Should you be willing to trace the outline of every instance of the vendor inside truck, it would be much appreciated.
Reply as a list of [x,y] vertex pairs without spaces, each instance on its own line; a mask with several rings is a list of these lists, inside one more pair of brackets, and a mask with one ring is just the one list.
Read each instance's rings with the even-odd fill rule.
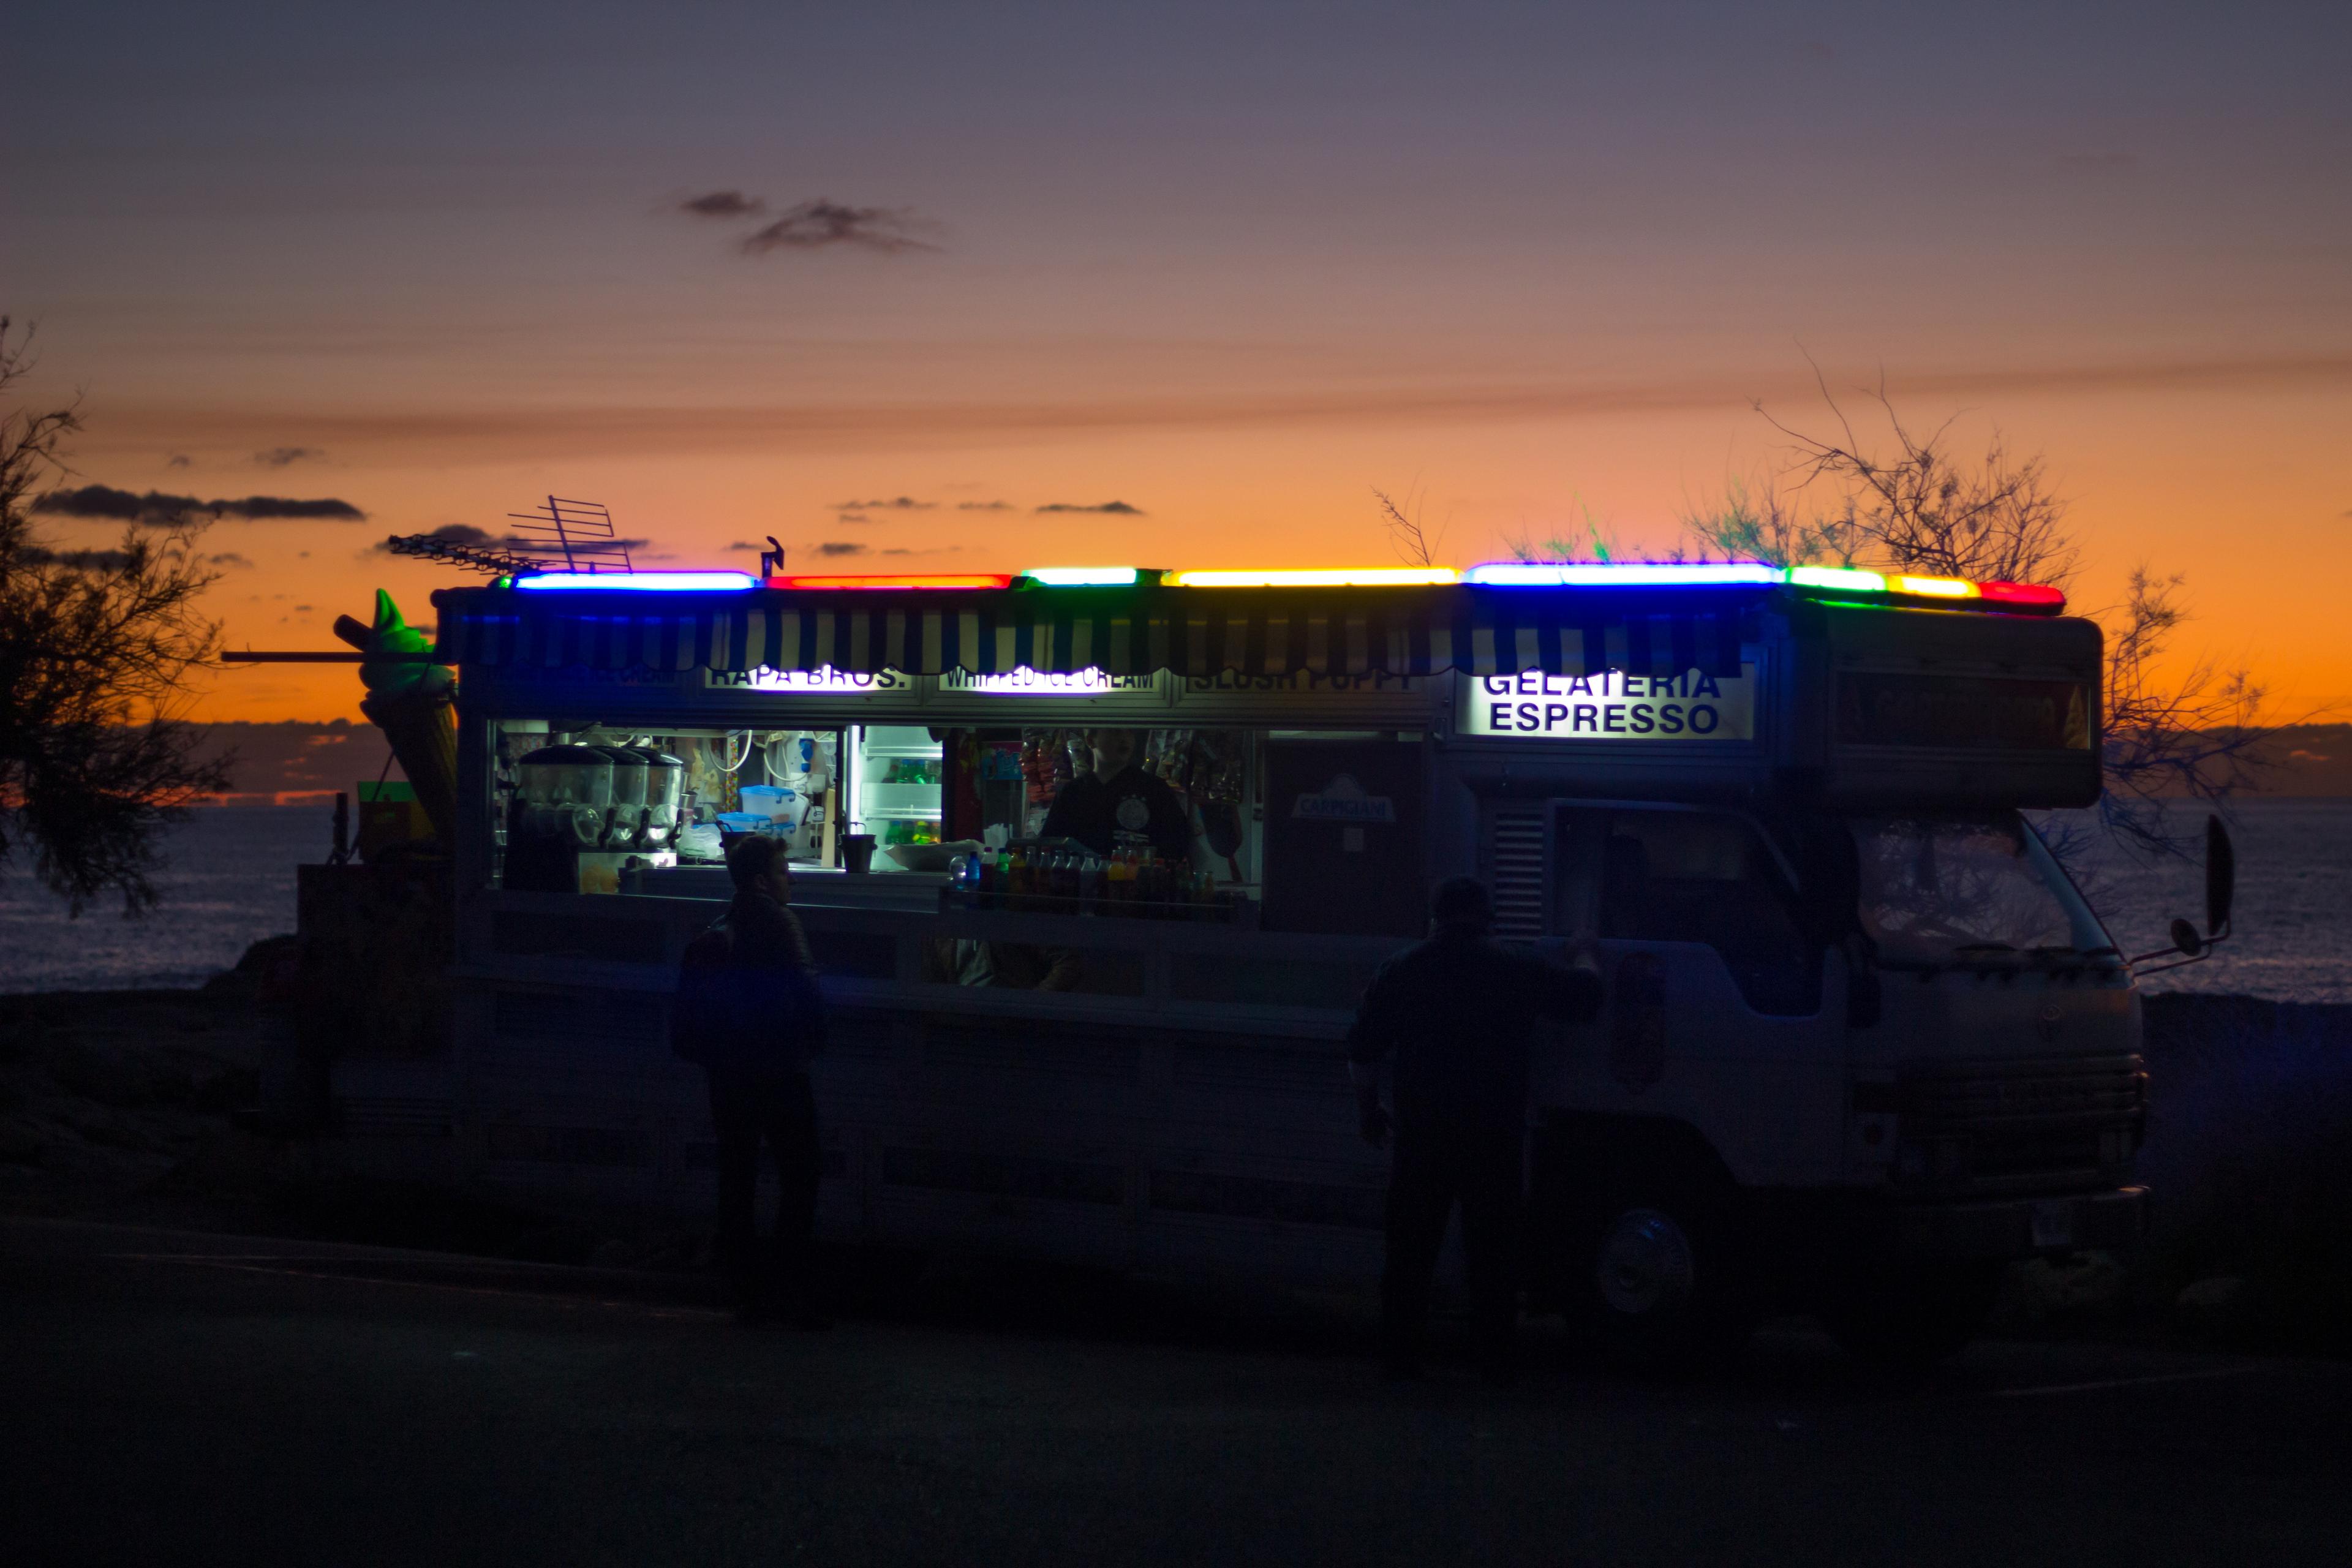
[[1057,794],[1042,829],[1043,837],[1066,837],[1106,858],[1124,848],[1147,846],[1164,860],[1180,861],[1188,856],[1192,837],[1188,811],[1166,783],[1135,764],[1138,747],[1134,730],[1099,727],[1087,732],[1095,771],[1073,777]]

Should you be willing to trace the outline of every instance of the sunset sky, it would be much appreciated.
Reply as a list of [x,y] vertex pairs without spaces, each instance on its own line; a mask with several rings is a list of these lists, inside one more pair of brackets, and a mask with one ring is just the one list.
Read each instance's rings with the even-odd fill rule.
[[[2135,561],[2185,574],[2199,618],[2183,646],[2252,665],[2296,711],[2352,702],[2352,6],[1183,5],[750,6],[127,5],[115,0],[19,17],[0,113],[0,310],[39,325],[36,398],[83,395],[77,483],[214,498],[340,501],[364,517],[224,518],[206,547],[228,559],[214,599],[233,647],[315,648],[381,584],[424,621],[432,587],[476,578],[373,552],[383,537],[461,524],[493,531],[551,491],[609,505],[646,565],[753,564],[735,544],[774,533],[801,564],[996,568],[1099,560],[1176,567],[1388,563],[1370,489],[1410,496],[1457,565],[1599,520],[1627,547],[1671,545],[1678,512],[1782,460],[1751,398],[1798,426],[1826,428],[1808,355],[1842,391],[1885,379],[1910,417],[2047,455],[2086,547],[2078,605],[2107,605]],[[205,717],[324,719],[357,711],[351,670],[278,668],[220,677]],[[59,539],[95,543],[113,524],[52,517]]]

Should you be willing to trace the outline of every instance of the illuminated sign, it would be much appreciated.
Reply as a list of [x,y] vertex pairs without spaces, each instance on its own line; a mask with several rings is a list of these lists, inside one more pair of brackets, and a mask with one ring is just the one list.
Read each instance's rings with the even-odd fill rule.
[[1379,672],[1319,672],[1300,668],[1282,674],[1247,675],[1227,669],[1210,676],[1186,677],[1182,689],[1186,694],[1293,692],[1299,693],[1361,694],[1366,693],[1398,694],[1418,693],[1423,689],[1423,678]]
[[767,668],[746,671],[708,671],[707,689],[790,695],[845,695],[911,694],[915,689],[914,679],[897,671],[851,672],[824,665],[810,670],[778,670]]
[[1634,675],[1613,669],[1575,676],[1527,672],[1516,675],[1465,678],[1455,732],[1463,735],[1608,742],[1648,741],[1745,741],[1754,734],[1754,667],[1745,666],[1739,678],[1713,677],[1695,668],[1676,676]]
[[1152,675],[1114,675],[1097,668],[1064,672],[1037,671],[1025,666],[1008,672],[975,675],[958,669],[940,676],[940,689],[944,694],[977,693],[1039,697],[1094,698],[1119,693],[1150,692],[1157,688]]

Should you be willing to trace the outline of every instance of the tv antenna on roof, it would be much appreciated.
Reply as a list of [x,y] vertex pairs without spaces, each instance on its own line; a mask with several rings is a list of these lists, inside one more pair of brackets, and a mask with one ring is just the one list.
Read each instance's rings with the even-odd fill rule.
[[600,503],[550,495],[544,506],[530,512],[506,514],[520,524],[517,532],[524,538],[545,542],[562,552],[567,571],[577,573],[630,573],[632,567],[628,552],[618,539],[609,510]]

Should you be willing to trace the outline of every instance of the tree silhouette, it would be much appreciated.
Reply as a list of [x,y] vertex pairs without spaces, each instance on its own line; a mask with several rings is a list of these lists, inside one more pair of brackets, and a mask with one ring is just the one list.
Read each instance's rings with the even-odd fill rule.
[[190,674],[217,650],[219,626],[200,615],[196,601],[219,574],[205,568],[194,548],[208,522],[186,513],[129,524],[112,549],[60,550],[34,531],[29,514],[38,486],[67,472],[67,444],[82,426],[78,406],[29,407],[20,385],[33,368],[29,331],[11,338],[7,318],[0,316],[0,875],[28,849],[34,873],[78,914],[108,892],[120,894],[126,914],[142,914],[157,901],[151,873],[162,864],[161,836],[200,796],[226,788],[229,758],[200,759],[201,731],[183,720]]
[[[1838,430],[1827,438],[1799,430],[1755,406],[1790,441],[1788,465],[1770,485],[1731,487],[1717,503],[1685,513],[1683,527],[1702,552],[1782,564],[1831,561],[1927,575],[2068,586],[2080,566],[2080,546],[2065,526],[2066,507],[2039,456],[2015,460],[1997,433],[1980,454],[1958,454],[1951,446],[1949,423],[1925,433],[1905,423],[1882,387],[1872,394],[1889,432],[1883,445],[1864,439],[1824,382],[1820,391]],[[2102,701],[2105,740],[2100,824],[2122,841],[2147,853],[2187,853],[2198,837],[2168,825],[2159,804],[2168,796],[2219,802],[2259,784],[2266,742],[2279,725],[2265,719],[2266,693],[2247,672],[2201,658],[2168,678],[2163,655],[2187,618],[2179,575],[2158,575],[2141,564],[2130,574],[2123,603],[2095,613],[2106,633]]]

